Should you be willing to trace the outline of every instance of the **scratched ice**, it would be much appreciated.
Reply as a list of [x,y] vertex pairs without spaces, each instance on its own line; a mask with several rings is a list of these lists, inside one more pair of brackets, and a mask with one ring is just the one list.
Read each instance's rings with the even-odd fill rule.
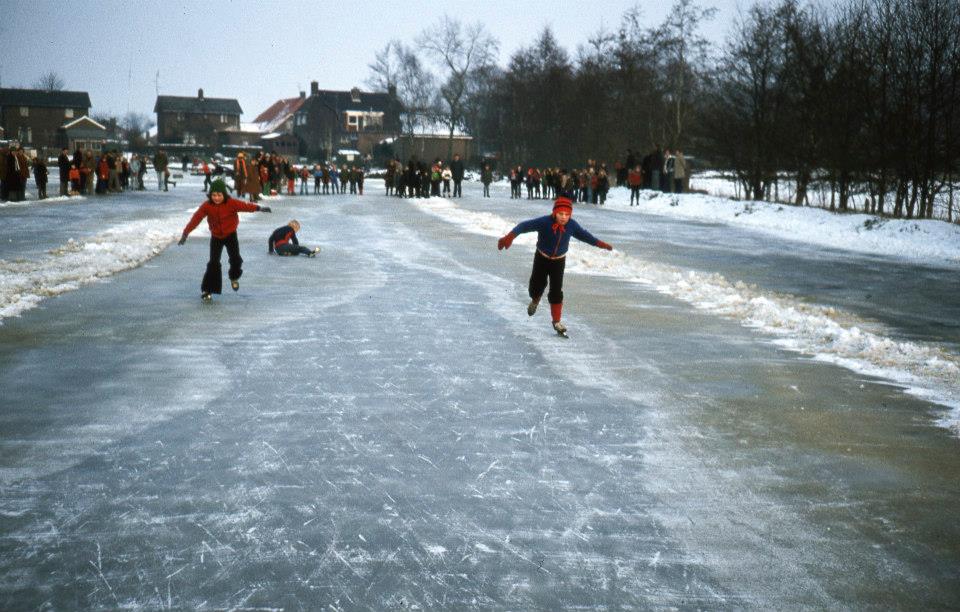
[[[533,251],[527,238],[498,253],[491,238],[517,221],[547,211],[544,201],[511,201],[500,184],[488,200],[470,183],[463,200],[410,203],[382,197],[380,181],[370,179],[364,195],[272,199],[274,214],[245,215],[239,231],[245,263],[241,289],[201,305],[198,287],[208,248],[202,230],[183,247],[170,246],[200,195],[200,182],[190,178],[171,192],[0,207],[0,372],[0,609],[651,609],[946,609],[960,607],[960,530],[953,515],[960,499],[960,452],[949,371],[960,352],[956,267],[944,259],[929,267],[893,254],[865,255],[787,240],[773,232],[628,207],[617,193],[606,210],[580,205],[574,215],[591,231],[618,247],[612,255],[574,243],[564,288],[570,340],[553,336],[545,310],[527,318],[525,286]],[[302,221],[301,241],[324,247],[317,259],[267,256],[268,232],[291,218]]]

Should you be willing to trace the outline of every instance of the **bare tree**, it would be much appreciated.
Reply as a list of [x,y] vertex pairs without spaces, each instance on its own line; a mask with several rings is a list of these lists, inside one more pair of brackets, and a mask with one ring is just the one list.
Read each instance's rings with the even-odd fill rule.
[[671,128],[668,140],[675,146],[683,146],[686,135],[685,131],[687,122],[693,113],[693,102],[698,92],[700,77],[696,67],[705,65],[710,45],[706,39],[698,33],[701,23],[712,19],[717,12],[715,8],[702,8],[693,0],[678,0],[673,6],[665,21],[656,33],[663,51],[662,57],[667,78],[665,101],[668,105],[671,118]]
[[54,71],[46,72],[33,83],[33,88],[48,91],[60,91],[64,89],[65,85],[65,81],[59,74]]
[[485,68],[494,61],[499,48],[499,42],[491,36],[479,22],[465,26],[459,21],[445,15],[437,24],[423,31],[417,42],[434,61],[439,69],[442,83],[439,90],[439,99],[442,104],[442,119],[449,129],[448,157],[452,156],[453,138],[455,130],[463,125],[470,87],[470,79],[482,74]]
[[148,143],[148,137],[147,132],[154,126],[154,122],[149,115],[133,112],[129,112],[119,122],[123,139],[128,143],[129,150],[137,153],[146,151]]
[[366,83],[373,88],[382,91],[393,92],[400,106],[401,133],[412,135],[417,128],[432,122],[437,112],[434,101],[436,94],[436,80],[432,73],[425,69],[415,51],[395,40],[390,42],[380,51],[375,54],[375,61],[369,65],[370,75]]

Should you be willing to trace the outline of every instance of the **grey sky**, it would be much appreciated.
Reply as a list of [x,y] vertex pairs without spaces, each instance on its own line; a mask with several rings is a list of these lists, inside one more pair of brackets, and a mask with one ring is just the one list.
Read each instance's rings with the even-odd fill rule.
[[[435,23],[444,13],[464,21],[480,21],[500,42],[499,62],[504,65],[514,51],[529,44],[546,23],[571,54],[602,26],[614,30],[625,10],[638,3],[649,27],[662,23],[671,3],[626,0],[536,1],[479,0],[442,2],[411,0],[363,3],[218,1],[188,2],[93,1],[81,2],[13,0],[0,23],[0,40],[20,53],[0,57],[0,86],[29,87],[41,74],[54,70],[64,78],[68,90],[89,91],[94,113],[123,115],[129,110],[153,115],[158,70],[161,95],[193,95],[202,87],[208,97],[238,98],[244,113],[243,120],[250,121],[278,98],[295,96],[316,79],[322,88],[343,89],[364,85],[375,52],[395,37],[410,44],[425,27]],[[700,0],[700,5],[718,7],[718,14],[703,34],[720,44],[745,0]]]

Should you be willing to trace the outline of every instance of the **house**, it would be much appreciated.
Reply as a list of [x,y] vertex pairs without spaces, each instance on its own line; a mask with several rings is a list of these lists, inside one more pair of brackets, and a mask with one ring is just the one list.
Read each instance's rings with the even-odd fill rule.
[[67,147],[69,151],[82,150],[91,150],[96,152],[117,146],[119,142],[106,126],[85,115],[65,124],[59,128],[61,146]]
[[158,96],[156,102],[154,111],[157,115],[157,145],[172,153],[207,153],[220,145],[218,133],[232,127],[239,130],[242,111],[237,99],[217,98],[209,98],[204,95],[203,89],[199,89],[196,97],[166,96]]
[[406,131],[395,139],[388,139],[381,144],[390,146],[395,157],[405,161],[411,158],[427,162],[431,162],[436,159],[447,161],[451,160],[454,154],[459,154],[462,159],[468,161],[474,159],[474,142],[473,137],[459,129],[455,129],[451,138],[449,128],[443,124],[430,121],[419,121],[412,127],[412,131]]
[[231,126],[217,130],[217,145],[218,150],[230,156],[235,156],[235,153],[241,151],[258,151],[262,149],[260,142],[261,136],[259,125],[255,123],[242,122],[237,126]]
[[363,92],[357,88],[347,91],[319,90],[318,82],[312,81],[309,95],[293,113],[293,132],[301,142],[301,155],[324,160],[333,152],[342,149],[358,150],[364,155],[370,154],[377,143],[389,136],[393,136],[399,131],[401,106],[394,92],[380,93]]
[[6,138],[19,141],[23,146],[37,149],[40,154],[48,154],[64,146],[61,129],[64,125],[88,114],[91,106],[88,92],[0,88],[0,125]]
[[298,97],[279,100],[255,118],[254,122],[259,128],[261,135],[261,144],[264,150],[284,156],[295,157],[301,154],[302,144],[294,130],[295,114],[302,106],[306,100],[305,92],[301,91]]

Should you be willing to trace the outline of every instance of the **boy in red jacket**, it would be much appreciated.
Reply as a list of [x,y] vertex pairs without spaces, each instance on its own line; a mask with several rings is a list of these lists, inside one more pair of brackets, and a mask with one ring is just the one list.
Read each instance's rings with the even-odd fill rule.
[[270,208],[230,198],[225,183],[221,178],[212,182],[208,200],[203,203],[194,214],[184,229],[178,244],[183,245],[189,235],[206,216],[211,235],[210,246],[210,258],[201,284],[202,300],[211,301],[213,293],[220,294],[222,286],[222,272],[220,260],[225,246],[230,264],[228,275],[231,281],[231,287],[236,292],[239,288],[239,279],[242,274],[241,266],[243,261],[240,255],[238,238],[236,231],[239,224],[238,212],[271,212]]

